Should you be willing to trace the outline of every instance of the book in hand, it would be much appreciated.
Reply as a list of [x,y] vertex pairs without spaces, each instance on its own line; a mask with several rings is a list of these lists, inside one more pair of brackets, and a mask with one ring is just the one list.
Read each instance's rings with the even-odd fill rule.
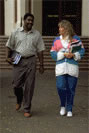
[[81,42],[79,41],[75,41],[77,42],[72,42],[71,45],[71,52],[74,53],[80,50],[81,48]]
[[13,60],[12,64],[18,64],[21,58],[21,56],[18,52],[14,51],[13,50],[11,57]]

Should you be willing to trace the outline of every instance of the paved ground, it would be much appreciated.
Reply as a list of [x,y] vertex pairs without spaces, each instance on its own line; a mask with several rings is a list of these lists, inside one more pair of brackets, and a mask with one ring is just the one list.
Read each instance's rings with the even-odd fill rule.
[[12,73],[9,69],[8,71],[1,71],[0,74],[0,133],[88,133],[89,126],[88,108],[89,104],[88,99],[89,99],[88,94],[88,81],[89,83],[88,77],[88,73],[86,72],[81,72],[80,74],[78,83],[76,91],[75,102],[73,110],[73,117],[71,118],[67,118],[66,116],[62,117],[59,114],[59,100],[56,89],[56,83],[54,73],[54,71],[44,71],[46,72],[42,75],[40,75],[37,71],[36,78],[36,84],[35,91],[32,103],[32,117],[30,118],[24,118],[23,113],[23,107],[19,110],[21,111],[16,112],[15,109],[16,100],[14,95],[11,83],[12,81]]

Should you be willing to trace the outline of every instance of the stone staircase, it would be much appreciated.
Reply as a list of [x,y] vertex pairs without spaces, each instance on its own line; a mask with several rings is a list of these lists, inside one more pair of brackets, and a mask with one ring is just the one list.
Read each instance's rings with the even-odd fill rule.
[[[52,45],[53,39],[56,37],[52,36],[43,36],[44,44],[45,42],[46,50],[44,52],[44,66],[45,70],[54,70],[55,66],[55,60],[54,62],[50,55],[50,49]],[[86,50],[85,55],[79,63],[80,69],[80,71],[89,71],[89,37],[80,37],[84,45],[85,49]],[[5,45],[8,38],[7,36],[0,36],[0,69],[12,69],[12,66],[8,64],[5,60],[6,55],[5,52],[6,54],[5,49]],[[37,57],[37,70],[39,67],[39,62]]]

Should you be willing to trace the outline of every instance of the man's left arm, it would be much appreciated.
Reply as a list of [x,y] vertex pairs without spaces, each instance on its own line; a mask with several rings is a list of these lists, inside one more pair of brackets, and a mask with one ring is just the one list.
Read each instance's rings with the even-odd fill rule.
[[39,65],[39,71],[41,74],[44,73],[44,62],[43,64],[44,60],[43,55],[43,51],[39,52],[38,51],[38,55],[37,53],[39,60],[40,64]]
[[44,57],[43,52],[45,49],[44,41],[43,40],[41,34],[40,36],[40,32],[39,35],[37,43],[37,53],[39,60],[40,64],[39,71],[41,74],[44,72]]

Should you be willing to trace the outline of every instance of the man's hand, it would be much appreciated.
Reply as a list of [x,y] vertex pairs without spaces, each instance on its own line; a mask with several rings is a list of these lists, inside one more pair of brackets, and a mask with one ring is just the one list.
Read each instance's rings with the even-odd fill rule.
[[64,56],[67,58],[73,58],[74,56],[74,54],[70,52],[68,53],[64,53]]
[[44,73],[44,69],[43,60],[43,51],[42,51],[38,53],[39,63],[40,61],[40,66],[39,70],[40,74],[43,74]]
[[39,71],[41,75],[42,74],[44,73],[44,69],[43,65],[40,65]]
[[12,50],[8,47],[6,47],[6,62],[7,62],[11,65],[12,65],[13,59],[14,58],[10,58],[12,53]]
[[13,59],[11,58],[6,58],[6,61],[11,65],[12,65]]

